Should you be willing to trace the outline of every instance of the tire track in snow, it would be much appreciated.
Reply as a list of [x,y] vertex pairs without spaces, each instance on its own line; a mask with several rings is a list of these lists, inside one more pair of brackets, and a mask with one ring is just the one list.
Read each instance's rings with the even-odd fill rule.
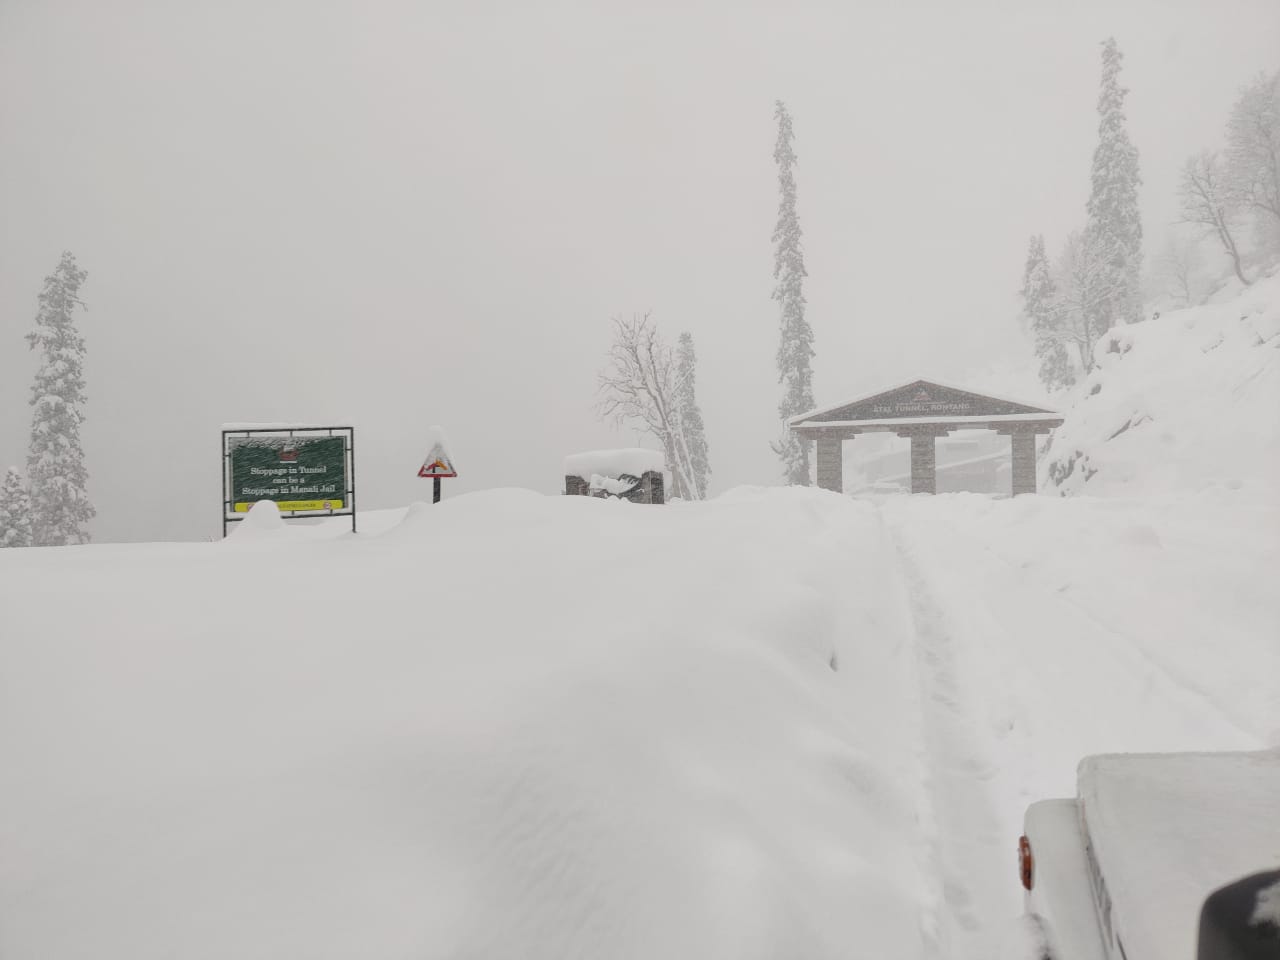
[[[952,520],[934,516],[931,520],[935,524],[934,536],[963,543],[965,552],[975,558],[983,555],[1003,569],[1007,583],[1014,584],[1021,603],[1039,608],[1045,620],[1081,623],[1092,637],[1109,639],[1103,647],[1111,660],[1121,665],[1129,676],[1143,678],[1151,689],[1151,695],[1158,693],[1161,701],[1178,707],[1179,712],[1197,717],[1198,725],[1206,729],[1219,729],[1239,735],[1241,750],[1259,747],[1258,735],[1229,705],[1225,705],[1130,633],[1106,622],[1098,612],[1060,588],[1056,589],[1036,579],[1021,562],[992,547],[988,541]],[[939,522],[945,522],[945,528],[936,528]]]
[[1130,652],[1135,662],[1159,675],[1171,699],[1180,699],[1192,711],[1214,717],[1246,738],[1253,739],[1257,736],[1229,705],[1222,704],[1192,678],[1149,649],[1148,645],[1128,632],[1107,623],[1093,610],[1066,592],[1031,583],[1026,570],[1017,562],[974,537],[953,527],[952,531],[969,540],[1007,568],[1023,585],[1029,596],[1038,597],[1048,612],[1056,606],[1069,608],[1074,614],[1095,628],[1096,632],[1120,641]]
[[987,958],[993,953],[987,934],[990,918],[1007,915],[1007,903],[988,894],[1000,885],[988,851],[1001,839],[1001,824],[987,786],[996,770],[983,746],[958,673],[956,647],[943,609],[900,534],[881,514],[901,588],[913,639],[923,739],[924,789],[932,821],[929,841],[933,869],[940,886],[939,909],[931,933],[939,956],[951,960]]
[[1259,745],[1219,701],[1187,683],[1146,650],[1140,639],[1107,623],[1089,603],[1065,594],[986,542],[990,538],[931,507],[906,501],[880,508],[914,638],[924,745],[925,812],[932,821],[923,831],[940,880],[937,950],[945,958],[988,958],[997,954],[1020,908],[1011,850],[1027,802],[1074,791],[1074,765],[1087,753],[1166,749],[1254,749]]

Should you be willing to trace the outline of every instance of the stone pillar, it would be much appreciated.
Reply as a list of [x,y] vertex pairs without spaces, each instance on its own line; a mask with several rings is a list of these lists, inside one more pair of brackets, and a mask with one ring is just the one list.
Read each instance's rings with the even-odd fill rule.
[[816,462],[817,482],[818,488],[843,493],[843,475],[842,452],[843,440],[839,437],[831,437],[819,436],[816,442]]
[[947,435],[949,431],[945,428],[927,425],[902,428],[897,431],[898,436],[909,438],[911,442],[911,493],[936,494],[936,463],[935,442],[937,437]]
[[663,473],[651,471],[644,474],[650,480],[650,498],[648,502],[654,504],[664,504],[665,500],[665,483]]
[[911,446],[911,493],[936,494],[936,437],[932,434],[914,434],[910,436]]
[[1022,494],[1035,494],[1037,485],[1036,470],[1036,452],[1035,447],[1036,433],[1028,431],[1011,431],[1012,474],[1011,485],[1011,495],[1016,496]]

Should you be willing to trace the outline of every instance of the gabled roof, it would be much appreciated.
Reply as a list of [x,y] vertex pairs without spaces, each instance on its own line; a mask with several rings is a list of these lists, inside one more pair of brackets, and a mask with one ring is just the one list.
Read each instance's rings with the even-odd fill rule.
[[853,425],[863,422],[882,423],[886,421],[911,420],[915,422],[938,421],[972,422],[992,418],[1018,420],[1057,417],[1054,411],[1022,402],[982,394],[925,380],[917,380],[875,394],[829,407],[817,409],[790,419],[788,424],[795,426],[832,424]]

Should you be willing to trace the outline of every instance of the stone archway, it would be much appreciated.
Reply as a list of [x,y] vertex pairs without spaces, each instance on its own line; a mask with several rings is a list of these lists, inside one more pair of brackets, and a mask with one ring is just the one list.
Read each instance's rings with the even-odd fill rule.
[[1009,436],[1012,465],[1012,495],[1036,492],[1035,437],[1063,423],[1061,416],[1047,409],[925,381],[921,379],[880,393],[802,415],[789,421],[790,430],[815,441],[818,487],[843,492],[843,443],[861,433],[882,431],[908,438],[911,443],[911,489],[913,493],[936,493],[936,439],[958,429],[988,429]]

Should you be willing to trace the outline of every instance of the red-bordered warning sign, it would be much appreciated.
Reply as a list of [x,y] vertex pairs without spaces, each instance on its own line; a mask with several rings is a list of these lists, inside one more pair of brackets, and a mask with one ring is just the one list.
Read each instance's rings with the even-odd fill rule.
[[431,449],[418,473],[419,478],[457,478],[457,473],[452,461],[441,442],[436,442]]

